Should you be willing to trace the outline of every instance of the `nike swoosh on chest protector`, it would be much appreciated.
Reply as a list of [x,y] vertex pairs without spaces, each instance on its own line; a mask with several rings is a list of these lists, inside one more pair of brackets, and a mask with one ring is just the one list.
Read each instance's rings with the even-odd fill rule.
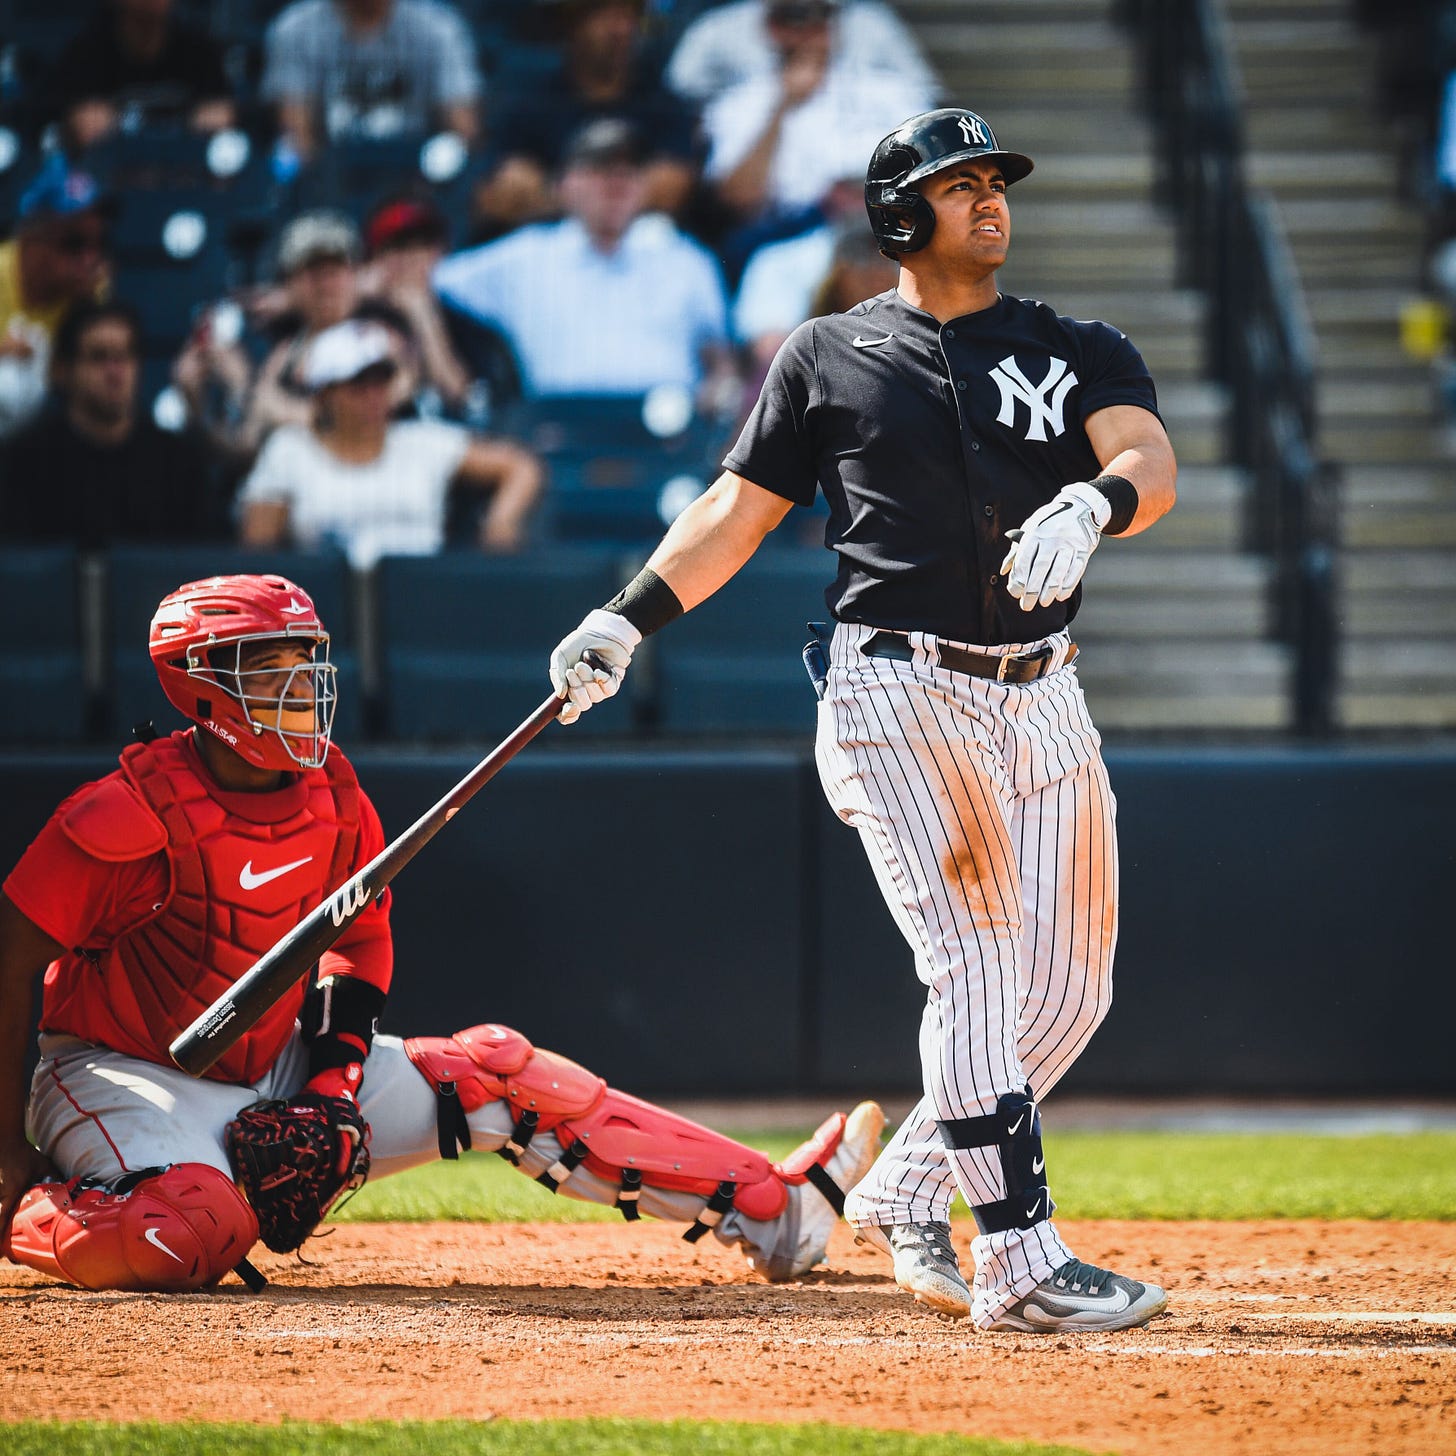
[[262,886],[310,862],[314,857],[310,855],[295,861],[264,871],[254,872],[250,859],[242,868],[239,875],[239,884],[245,890],[252,890]]

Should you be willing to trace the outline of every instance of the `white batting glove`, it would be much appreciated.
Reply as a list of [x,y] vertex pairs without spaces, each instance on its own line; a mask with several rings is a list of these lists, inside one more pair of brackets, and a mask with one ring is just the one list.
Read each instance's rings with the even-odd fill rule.
[[[564,724],[572,723],[593,705],[615,694],[620,686],[635,648],[642,640],[642,634],[621,615],[599,608],[588,613],[577,629],[562,640],[550,655],[549,672],[553,688],[565,701],[558,720]],[[589,652],[593,660],[585,660]]]
[[1069,598],[1079,582],[1112,514],[1112,505],[1098,489],[1083,481],[1066,485],[1049,503],[1032,513],[1018,530],[1008,533],[1013,543],[999,569],[1007,582],[1007,590],[1019,600],[1023,612]]

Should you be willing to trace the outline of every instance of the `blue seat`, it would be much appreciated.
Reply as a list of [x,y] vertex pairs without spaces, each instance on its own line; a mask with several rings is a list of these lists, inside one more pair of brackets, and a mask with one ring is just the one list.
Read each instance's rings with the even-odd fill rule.
[[9,744],[46,744],[75,743],[85,737],[89,708],[80,631],[78,553],[71,547],[6,548],[0,551],[0,741]]
[[[483,742],[495,739],[542,701],[549,690],[546,666],[551,647],[590,610],[614,596],[624,578],[618,554],[599,548],[554,548],[507,559],[462,551],[431,557],[385,557],[379,562],[374,581],[381,682],[382,727],[387,736],[411,742]],[[587,715],[571,732],[612,736],[633,730],[632,698],[628,700]]]
[[824,591],[834,566],[823,550],[786,550],[754,558],[721,590],[653,640],[658,684],[658,728],[665,733],[728,733],[807,734],[813,732],[815,700],[801,660],[807,621],[825,619]]
[[689,416],[672,433],[663,435],[650,430],[642,396],[554,396],[521,403],[508,413],[502,426],[541,455],[550,469],[550,485],[543,506],[543,528],[560,541],[607,541],[623,544],[655,541],[680,507],[717,475],[722,435],[716,423]]
[[136,725],[150,720],[163,733],[185,725],[163,694],[147,653],[149,624],[160,599],[181,585],[213,575],[248,573],[279,573],[308,590],[331,636],[330,657],[339,670],[339,700],[333,734],[345,749],[361,734],[365,713],[357,657],[353,649],[351,579],[345,558],[337,554],[250,550],[225,546],[182,546],[174,547],[113,547],[105,562],[106,654],[110,689],[107,723],[112,735],[126,736]]

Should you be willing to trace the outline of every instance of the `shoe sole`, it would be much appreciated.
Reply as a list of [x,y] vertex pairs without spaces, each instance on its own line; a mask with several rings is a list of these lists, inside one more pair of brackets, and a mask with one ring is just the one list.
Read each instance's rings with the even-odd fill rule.
[[987,1327],[989,1332],[1009,1332],[1034,1334],[1105,1333],[1140,1327],[1165,1312],[1168,1305],[1168,1298],[1165,1294],[1150,1306],[1135,1305],[1115,1316],[1104,1317],[1088,1312],[1066,1317],[1058,1317],[1045,1324],[1032,1323],[1019,1316],[1004,1315]]
[[897,1286],[911,1294],[916,1302],[938,1314],[954,1319],[963,1319],[971,1314],[971,1305],[959,1296],[951,1293],[943,1294],[916,1286],[912,1283],[897,1279]]

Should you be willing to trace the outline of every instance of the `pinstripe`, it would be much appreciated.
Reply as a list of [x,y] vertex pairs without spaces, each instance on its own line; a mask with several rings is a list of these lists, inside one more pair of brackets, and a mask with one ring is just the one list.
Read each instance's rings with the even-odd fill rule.
[[[933,640],[911,633],[914,661],[864,657],[859,648],[874,629],[842,623],[835,632],[816,755],[826,795],[838,815],[859,831],[884,898],[911,948],[928,996],[919,1034],[925,1092],[849,1202],[848,1215],[860,1224],[943,1220],[957,1186],[973,1205],[998,1201],[1007,1191],[996,1148],[945,1150],[936,1119],[988,1113],[1002,1094],[1030,1084],[1039,1098],[1056,1085],[1102,1020],[1109,1002],[1116,919],[1115,807],[1074,666],[1063,666],[1031,684],[1014,686],[947,671],[936,664]],[[1050,1220],[1029,1229],[975,1238],[977,1311],[994,1317],[1070,1256]]]

